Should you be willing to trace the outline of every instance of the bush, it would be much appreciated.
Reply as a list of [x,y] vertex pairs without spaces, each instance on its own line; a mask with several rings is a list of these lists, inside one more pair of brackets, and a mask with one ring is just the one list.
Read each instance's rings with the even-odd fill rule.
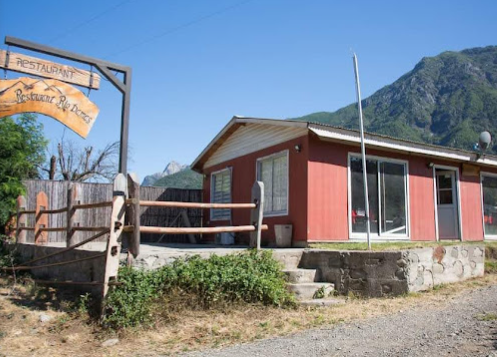
[[172,294],[187,294],[191,296],[190,303],[198,307],[207,309],[222,304],[233,302],[259,303],[275,306],[289,306],[294,304],[293,296],[286,290],[286,286],[280,263],[273,258],[271,251],[265,251],[261,253],[252,250],[245,253],[222,256],[213,255],[207,259],[203,259],[199,256],[195,256],[184,259],[178,259],[171,264],[156,270],[148,271],[127,268],[121,268],[119,272],[119,280],[122,284],[115,287],[109,294],[105,302],[106,312],[103,321],[105,326],[116,328],[130,327],[143,323],[149,323],[154,321],[151,312],[154,304],[160,302],[160,298]]

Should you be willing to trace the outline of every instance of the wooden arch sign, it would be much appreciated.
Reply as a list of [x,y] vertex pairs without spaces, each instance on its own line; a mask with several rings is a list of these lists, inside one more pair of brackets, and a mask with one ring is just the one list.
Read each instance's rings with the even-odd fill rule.
[[39,79],[24,77],[11,80],[0,80],[0,118],[7,116],[21,113],[32,112],[43,114],[51,117],[59,121],[82,137],[86,138],[99,112],[98,107],[85,96],[81,91],[70,85],[60,81],[52,79]]

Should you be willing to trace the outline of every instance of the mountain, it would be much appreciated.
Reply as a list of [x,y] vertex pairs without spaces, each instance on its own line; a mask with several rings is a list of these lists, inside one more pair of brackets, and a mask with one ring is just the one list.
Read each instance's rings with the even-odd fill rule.
[[146,176],[145,177],[142,183],[142,186],[153,186],[155,182],[164,177],[170,175],[177,173],[188,168],[190,166],[186,165],[182,165],[177,162],[173,160],[166,165],[165,169],[161,172]]
[[[497,46],[487,46],[489,47],[468,49],[458,52],[444,52],[434,57],[425,57],[410,71],[391,84],[384,87],[362,101],[365,130],[394,137],[470,150],[477,141],[480,132],[486,130],[497,136]],[[357,107],[355,103],[333,112],[319,112],[297,118],[299,120],[324,123],[358,130],[358,120]],[[493,153],[497,153],[497,145],[491,149]]]
[[191,189],[202,189],[202,184],[203,180],[202,175],[197,173],[191,169],[187,168],[179,172],[163,177],[155,182],[154,185],[155,186],[174,188]]

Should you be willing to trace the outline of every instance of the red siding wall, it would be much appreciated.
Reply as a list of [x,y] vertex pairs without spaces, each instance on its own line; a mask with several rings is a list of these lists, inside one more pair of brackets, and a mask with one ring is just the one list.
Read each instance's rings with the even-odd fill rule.
[[[256,176],[256,159],[285,150],[289,150],[289,215],[280,217],[266,217],[263,222],[269,225],[269,230],[263,233],[263,244],[274,244],[274,224],[293,224],[293,236],[294,246],[309,241],[343,241],[349,239],[348,204],[348,152],[360,153],[359,147],[341,143],[325,142],[314,136],[306,136],[231,160],[207,169],[204,181],[204,202],[210,202],[210,173],[232,166],[232,202],[251,202],[250,192]],[[436,241],[433,170],[427,165],[431,162],[440,165],[459,167],[463,240],[483,240],[480,181],[479,177],[462,175],[461,165],[457,163],[430,159],[426,157],[401,154],[378,150],[367,150],[368,155],[393,158],[408,161],[409,179],[409,201],[410,239],[416,241]],[[250,210],[232,210],[232,225],[249,224]],[[209,221],[210,215],[206,209],[204,222],[206,226],[229,225],[227,221]],[[238,235],[238,243],[248,243],[248,235]],[[298,154],[294,148],[297,143],[303,147]],[[213,240],[214,236],[204,236],[204,240]]]
[[309,241],[330,240],[348,240],[349,235],[348,230],[347,207],[348,202],[347,181],[347,156],[349,147],[342,145],[321,141],[315,137],[310,137],[310,144],[308,170],[309,193],[308,198],[308,226],[307,228]]
[[480,178],[473,176],[461,176],[460,179],[461,203],[462,219],[463,223],[462,227],[463,233],[463,240],[473,241],[474,240],[481,240],[484,234],[483,229],[482,215],[481,196]]
[[[262,233],[263,244],[274,244],[274,224],[293,224],[293,243],[300,241],[302,245],[307,239],[306,223],[307,217],[307,173],[308,137],[304,136],[284,143],[219,164],[204,170],[206,175],[203,187],[204,191],[204,202],[210,202],[210,192],[211,184],[210,173],[232,166],[232,203],[239,203],[251,202],[251,190],[256,178],[256,162],[258,158],[264,157],[287,149],[289,153],[289,215],[277,217],[265,217],[262,223],[269,224],[269,230]],[[232,225],[239,225],[250,224],[250,210],[231,210]],[[228,221],[210,221],[210,211],[204,210],[204,225],[209,226],[230,225]],[[237,236],[238,243],[248,243],[248,234],[241,234]],[[215,237],[205,235],[203,240],[213,241]],[[302,145],[300,154],[295,149],[296,144]]]
[[[410,233],[411,240],[418,241],[424,241],[422,240],[432,241],[436,240],[435,211],[434,192],[433,169],[428,167],[430,161],[425,158],[413,156],[409,158],[409,185]],[[404,157],[406,160],[408,157]]]
[[[360,153],[360,147],[322,141],[315,137],[310,137],[309,148],[308,180],[309,184],[308,207],[308,241],[341,241],[349,239],[348,214],[348,152]],[[410,155],[406,155],[385,151],[368,149],[367,155],[393,158],[408,161],[409,181],[410,239],[416,241],[425,240],[436,241],[433,169],[427,165],[431,162],[438,164],[459,167],[460,164],[435,160],[425,157]],[[463,177],[460,168],[461,207],[463,234],[463,240],[483,240],[480,184],[478,177]]]

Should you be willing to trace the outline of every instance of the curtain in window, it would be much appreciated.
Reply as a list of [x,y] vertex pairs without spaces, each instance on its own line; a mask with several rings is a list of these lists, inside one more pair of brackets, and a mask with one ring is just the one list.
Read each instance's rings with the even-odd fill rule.
[[[226,170],[212,175],[212,197],[211,202],[216,203],[231,203],[231,170]],[[211,219],[223,219],[230,220],[230,209],[212,209],[211,212]]]
[[264,213],[269,214],[284,214],[287,212],[288,202],[288,161],[286,151],[285,153],[258,161],[258,179],[264,182]]

